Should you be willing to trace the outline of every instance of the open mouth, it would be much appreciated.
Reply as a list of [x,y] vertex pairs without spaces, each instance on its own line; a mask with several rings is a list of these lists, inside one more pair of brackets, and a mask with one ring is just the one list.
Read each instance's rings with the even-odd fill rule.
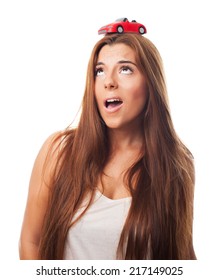
[[123,103],[124,102],[120,99],[117,98],[113,99],[107,99],[105,102],[105,107],[108,109],[112,109],[117,107]]

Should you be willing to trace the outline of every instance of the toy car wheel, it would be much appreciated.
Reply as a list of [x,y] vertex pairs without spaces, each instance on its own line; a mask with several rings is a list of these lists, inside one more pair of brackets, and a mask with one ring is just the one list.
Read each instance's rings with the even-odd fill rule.
[[139,32],[140,34],[144,34],[145,32],[145,31],[144,27],[140,26],[142,27],[139,27]]
[[121,32],[122,34],[124,30],[122,26],[118,26],[117,28],[117,32],[121,34]]

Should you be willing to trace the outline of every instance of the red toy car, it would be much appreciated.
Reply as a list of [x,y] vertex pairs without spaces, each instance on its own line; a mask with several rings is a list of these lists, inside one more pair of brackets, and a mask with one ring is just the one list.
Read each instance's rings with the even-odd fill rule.
[[138,33],[142,35],[143,34],[147,32],[145,26],[133,20],[130,23],[127,18],[119,18],[121,19],[117,19],[115,22],[102,27],[98,30],[98,34],[100,35],[101,34],[116,33],[131,32]]

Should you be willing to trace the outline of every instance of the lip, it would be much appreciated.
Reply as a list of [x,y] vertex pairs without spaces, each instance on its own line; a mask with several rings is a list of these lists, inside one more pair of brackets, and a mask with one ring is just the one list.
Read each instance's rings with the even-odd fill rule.
[[[124,102],[123,101],[120,97],[116,96],[112,97],[110,97],[105,99],[103,103],[104,104],[104,108],[107,113],[114,113],[121,109],[121,106],[122,108]],[[122,102],[121,104],[111,108],[110,107],[106,107],[105,105],[107,100],[108,100],[111,99],[118,99],[122,101]]]
[[104,108],[106,111],[106,112],[111,113],[117,112],[119,109],[120,111],[120,109],[123,105],[123,103],[121,103],[121,104],[116,106],[116,107],[111,108],[107,108],[105,105]]

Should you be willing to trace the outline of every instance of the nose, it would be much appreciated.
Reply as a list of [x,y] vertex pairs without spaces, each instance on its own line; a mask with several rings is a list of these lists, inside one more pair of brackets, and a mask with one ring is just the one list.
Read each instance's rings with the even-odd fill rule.
[[105,83],[104,88],[105,86],[105,90],[106,89],[112,90],[116,88],[115,84],[110,82],[111,83]]
[[113,76],[115,75],[108,75],[105,79],[104,84],[104,88],[110,90],[116,89],[118,86],[118,84],[115,77]]

